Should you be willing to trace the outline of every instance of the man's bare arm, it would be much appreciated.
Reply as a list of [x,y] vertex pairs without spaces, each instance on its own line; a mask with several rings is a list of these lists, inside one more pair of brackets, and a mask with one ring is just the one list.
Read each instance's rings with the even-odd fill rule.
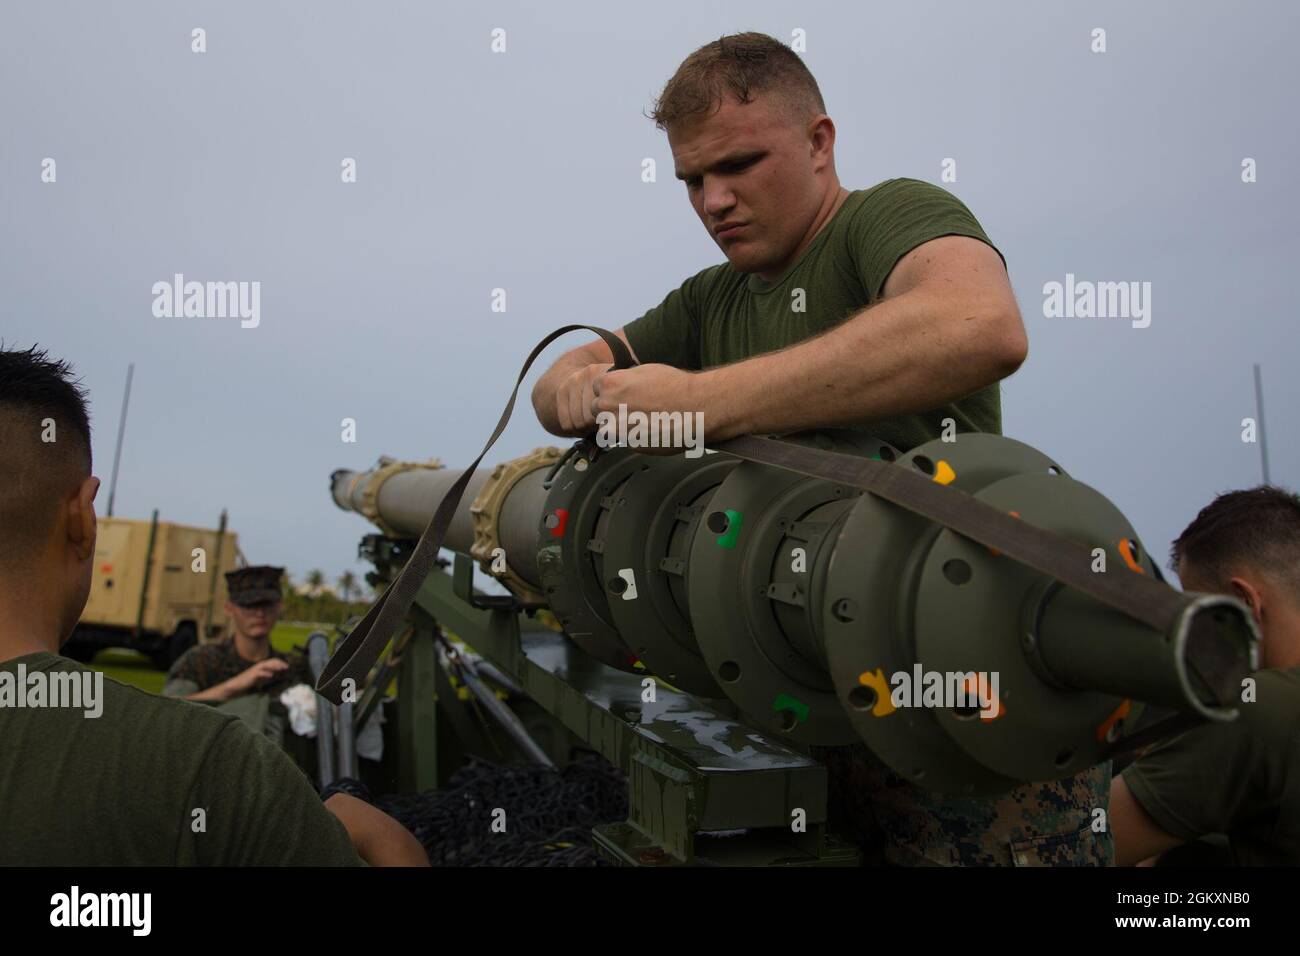
[[343,823],[360,857],[373,866],[429,867],[428,856],[416,838],[397,821],[379,809],[363,801],[344,793],[334,793],[323,805]]
[[[591,384],[597,375],[607,370],[614,362],[613,354],[602,338],[591,343],[573,349],[561,356],[537,382],[532,392],[532,402],[540,422],[548,432],[560,436],[579,437],[588,433],[596,426],[592,405],[595,397]],[[615,332],[636,358],[621,326]]]
[[809,428],[868,423],[926,411],[972,393],[1013,373],[1027,355],[1027,337],[1004,266],[994,249],[974,238],[951,236],[924,243],[899,261],[886,283],[882,300],[826,333],[788,348],[695,374],[653,365],[599,375],[594,383],[597,411],[616,410],[622,402],[631,410],[702,410],[705,433],[711,443],[739,434],[794,431]]
[[235,676],[221,683],[185,696],[183,699],[200,702],[221,703],[253,691],[262,681],[278,675],[288,669],[288,664],[277,658],[268,658],[252,665]]
[[228,685],[228,681],[187,695],[181,699],[192,701],[203,702],[220,703],[230,700],[234,695]]
[[1112,778],[1109,801],[1108,822],[1114,840],[1116,866],[1129,866],[1137,864],[1185,842],[1161,829],[1136,800],[1122,776]]

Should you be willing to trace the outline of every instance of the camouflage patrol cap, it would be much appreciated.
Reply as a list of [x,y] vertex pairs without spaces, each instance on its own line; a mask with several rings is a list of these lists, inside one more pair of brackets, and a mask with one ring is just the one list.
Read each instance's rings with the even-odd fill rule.
[[280,601],[282,597],[281,581],[284,573],[284,568],[271,566],[250,566],[225,573],[225,577],[230,601],[237,605],[244,606],[267,602]]

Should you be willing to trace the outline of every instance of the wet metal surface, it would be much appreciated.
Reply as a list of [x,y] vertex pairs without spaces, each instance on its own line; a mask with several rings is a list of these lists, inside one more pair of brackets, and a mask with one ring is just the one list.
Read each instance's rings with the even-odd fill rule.
[[653,702],[642,702],[644,676],[620,672],[594,661],[554,632],[535,632],[524,636],[525,654],[529,661],[561,682],[582,693],[591,704],[610,713],[627,723],[634,732],[668,749],[701,772],[778,770],[817,767],[815,762],[784,745],[707,708],[700,700],[658,684]]

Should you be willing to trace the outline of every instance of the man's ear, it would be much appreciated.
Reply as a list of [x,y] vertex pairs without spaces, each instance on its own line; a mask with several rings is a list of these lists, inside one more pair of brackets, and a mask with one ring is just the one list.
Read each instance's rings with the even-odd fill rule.
[[833,150],[836,134],[834,123],[828,115],[822,113],[808,124],[807,130],[808,142],[813,156],[824,152],[829,156]]
[[68,502],[67,527],[68,539],[79,559],[84,560],[93,557],[97,532],[97,518],[94,508],[94,500],[100,486],[100,479],[91,475],[83,481]]
[[1264,610],[1261,591],[1248,580],[1240,577],[1232,577],[1229,581],[1229,586],[1232,595],[1240,600],[1249,607],[1257,623],[1262,626],[1263,622],[1262,618]]

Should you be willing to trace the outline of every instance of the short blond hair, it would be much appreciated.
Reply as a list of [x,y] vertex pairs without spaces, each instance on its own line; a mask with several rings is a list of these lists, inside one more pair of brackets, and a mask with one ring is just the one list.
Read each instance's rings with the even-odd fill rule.
[[817,82],[799,56],[786,45],[767,35],[755,32],[746,32],[722,37],[697,49],[684,60],[665,86],[650,115],[658,128],[666,130],[684,118],[716,111],[730,94],[741,103],[749,103],[757,93],[774,93],[780,98],[783,113],[790,123],[804,125],[826,110]]

